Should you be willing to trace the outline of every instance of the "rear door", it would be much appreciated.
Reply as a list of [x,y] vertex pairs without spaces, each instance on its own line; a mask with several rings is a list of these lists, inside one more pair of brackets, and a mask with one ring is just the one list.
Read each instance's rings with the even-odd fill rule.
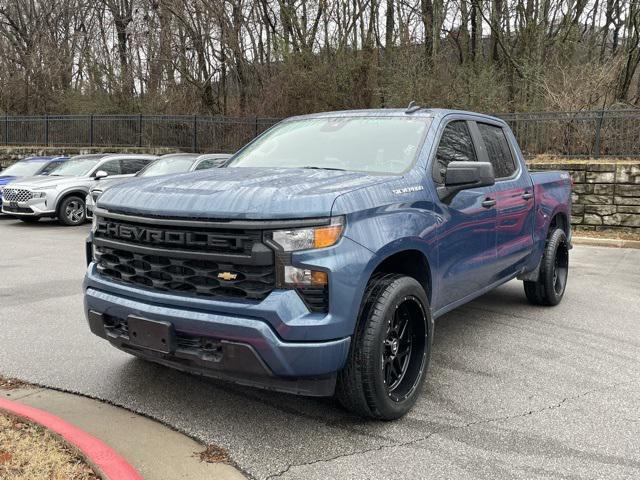
[[129,158],[125,159],[121,159],[120,162],[121,175],[134,175],[136,174],[150,163],[154,160],[153,159],[143,158]]
[[488,161],[493,164],[496,180],[494,188],[497,211],[497,260],[493,282],[518,273],[526,261],[533,247],[533,238],[534,204],[532,180],[528,172],[516,155],[516,151],[513,145],[515,141],[508,130],[498,123],[482,122],[478,121],[470,128],[475,129],[482,142],[478,152],[481,157],[486,156]]
[[[437,200],[439,207],[441,220],[438,230],[438,256],[440,281],[439,296],[435,306],[437,310],[475,293],[488,285],[492,276],[496,254],[496,209],[493,203],[493,190],[491,186],[460,191],[448,203]],[[448,122],[441,133],[431,174],[436,187],[443,184],[446,167],[451,161],[479,161],[470,128],[471,122],[461,119],[455,119]]]

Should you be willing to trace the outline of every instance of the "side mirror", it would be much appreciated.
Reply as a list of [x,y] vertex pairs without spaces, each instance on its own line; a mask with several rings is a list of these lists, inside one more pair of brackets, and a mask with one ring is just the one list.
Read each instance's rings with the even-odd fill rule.
[[453,161],[448,164],[445,174],[445,184],[437,189],[439,198],[444,202],[448,202],[459,192],[463,190],[477,188],[487,186],[495,185],[495,177],[492,164],[488,162],[460,161]]
[[108,177],[109,175],[106,171],[102,170],[98,170],[95,174],[94,177],[97,181],[98,180]]

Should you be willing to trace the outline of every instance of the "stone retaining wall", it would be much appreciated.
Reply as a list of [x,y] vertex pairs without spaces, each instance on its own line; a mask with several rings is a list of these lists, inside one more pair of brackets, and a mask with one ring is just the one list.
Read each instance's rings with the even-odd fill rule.
[[0,147],[0,170],[10,165],[16,161],[27,156],[39,156],[72,155],[96,153],[144,153],[160,155],[177,151],[177,149],[160,147],[154,148],[118,147],[93,147],[89,148],[81,147],[28,147],[17,146],[13,147]]
[[570,172],[574,183],[572,196],[573,200],[572,217],[571,221],[576,230],[640,232],[640,161],[632,162],[611,162],[592,160],[582,160],[564,161],[560,163],[538,162],[534,161],[529,162],[529,169],[534,170],[566,170]]

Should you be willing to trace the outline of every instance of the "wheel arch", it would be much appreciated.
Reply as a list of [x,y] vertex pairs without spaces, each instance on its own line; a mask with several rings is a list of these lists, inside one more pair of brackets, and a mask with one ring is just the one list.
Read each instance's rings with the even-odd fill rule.
[[406,248],[392,251],[377,259],[377,262],[371,271],[366,283],[367,285],[373,276],[380,273],[393,273],[406,275],[413,278],[421,284],[425,290],[430,304],[432,303],[433,288],[432,269],[429,259],[425,253],[417,248],[413,247]]
[[71,196],[78,196],[84,201],[87,194],[88,194],[88,190],[84,190],[75,188],[63,192],[59,195],[56,201],[55,207],[56,215],[60,206],[65,199]]
[[547,238],[555,228],[560,228],[564,231],[569,239],[571,231],[571,226],[570,221],[567,214],[563,211],[556,211],[552,217],[549,223],[547,230]]

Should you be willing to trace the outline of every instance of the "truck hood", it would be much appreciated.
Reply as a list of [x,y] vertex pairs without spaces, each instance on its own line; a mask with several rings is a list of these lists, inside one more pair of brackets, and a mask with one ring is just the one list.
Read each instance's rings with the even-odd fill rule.
[[329,216],[335,199],[342,194],[388,181],[394,177],[328,170],[256,168],[224,168],[164,177],[140,179],[114,186],[105,191],[98,200],[98,207],[131,214],[177,217],[235,219],[268,219],[305,218]]

